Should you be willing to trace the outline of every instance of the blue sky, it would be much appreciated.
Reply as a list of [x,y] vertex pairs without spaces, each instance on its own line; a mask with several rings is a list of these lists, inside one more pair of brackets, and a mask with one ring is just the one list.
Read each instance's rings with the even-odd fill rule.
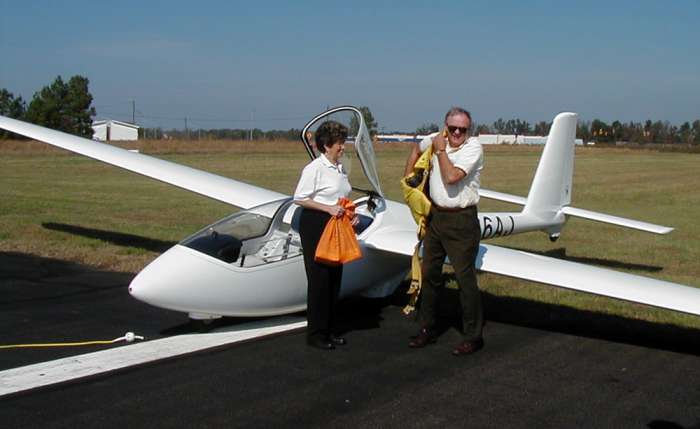
[[59,75],[66,79],[77,74],[88,76],[99,118],[131,119],[131,100],[136,101],[137,119],[142,125],[183,128],[185,116],[191,128],[247,128],[252,115],[256,128],[301,128],[307,119],[329,106],[344,104],[368,105],[383,129],[410,131],[427,122],[438,122],[449,107],[457,104],[471,110],[477,122],[491,123],[497,119],[551,120],[559,111],[576,111],[583,120],[667,120],[675,124],[700,118],[700,1],[559,1],[464,1],[398,2],[366,1],[244,2],[234,1],[92,2],[20,1],[0,0],[0,86],[27,100]]

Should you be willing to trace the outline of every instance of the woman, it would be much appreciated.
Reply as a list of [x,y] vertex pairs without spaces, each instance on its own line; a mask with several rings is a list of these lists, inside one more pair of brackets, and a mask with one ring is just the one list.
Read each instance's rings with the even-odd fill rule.
[[[338,203],[338,199],[349,195],[351,187],[344,169],[340,162],[348,132],[347,127],[335,121],[327,121],[320,125],[315,134],[316,148],[322,154],[306,166],[303,170],[294,195],[295,202],[303,208],[300,218],[299,232],[302,244],[307,280],[307,345],[326,350],[332,350],[338,345],[346,345],[346,340],[334,334],[334,309],[340,288],[342,275],[342,265],[328,265],[314,261],[314,257],[319,240],[327,222],[333,216],[343,216],[344,210]],[[353,225],[357,223],[357,216],[352,221]]]

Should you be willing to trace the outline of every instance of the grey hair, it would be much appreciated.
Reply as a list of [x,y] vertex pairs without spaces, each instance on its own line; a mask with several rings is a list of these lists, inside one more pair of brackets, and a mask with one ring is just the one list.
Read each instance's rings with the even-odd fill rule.
[[472,118],[470,112],[460,107],[455,106],[451,108],[450,108],[446,114],[445,117],[445,124],[450,116],[459,115],[466,115],[469,120],[469,129],[471,130],[473,123]]

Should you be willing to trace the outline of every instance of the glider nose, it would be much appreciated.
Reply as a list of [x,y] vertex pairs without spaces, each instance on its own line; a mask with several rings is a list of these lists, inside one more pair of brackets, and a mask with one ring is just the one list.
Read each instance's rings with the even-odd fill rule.
[[140,301],[148,303],[152,303],[154,298],[156,298],[158,294],[154,293],[155,285],[151,285],[152,282],[143,275],[141,274],[145,271],[141,271],[132,281],[129,286],[128,290],[131,296]]
[[129,292],[134,298],[155,306],[169,308],[173,306],[177,307],[182,304],[182,289],[187,288],[187,261],[192,256],[178,252],[178,246],[174,246],[146,266],[132,281],[129,286]]
[[262,264],[247,268],[230,264],[188,247],[178,244],[168,250],[145,267],[132,281],[129,287],[130,294],[138,300],[157,307],[190,313],[244,317],[254,317],[290,313],[305,309],[306,287],[302,256],[280,261],[275,264]]

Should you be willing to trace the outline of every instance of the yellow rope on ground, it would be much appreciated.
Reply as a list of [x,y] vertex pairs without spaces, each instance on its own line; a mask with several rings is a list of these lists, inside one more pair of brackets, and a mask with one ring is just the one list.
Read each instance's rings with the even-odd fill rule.
[[88,345],[99,345],[110,344],[121,341],[132,342],[136,339],[143,340],[145,337],[136,335],[132,332],[128,332],[122,337],[120,337],[113,340],[102,340],[92,341],[76,342],[54,343],[17,344],[11,345],[0,345],[0,349],[23,348],[32,348],[55,347],[85,346]]
[[2,345],[0,345],[0,349],[20,348],[49,347],[79,346],[89,345],[106,344],[110,344],[114,341],[88,341],[86,342],[60,343],[50,343],[28,344]]

